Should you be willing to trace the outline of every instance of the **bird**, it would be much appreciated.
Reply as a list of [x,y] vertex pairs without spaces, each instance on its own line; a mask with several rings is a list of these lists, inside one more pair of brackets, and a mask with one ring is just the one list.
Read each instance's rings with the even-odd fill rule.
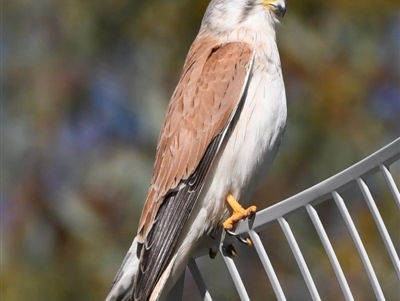
[[204,15],[199,31],[188,52],[179,81],[172,95],[158,141],[152,178],[139,223],[137,234],[114,280],[106,301],[158,301],[165,300],[169,292],[180,276],[202,237],[209,235],[222,228],[229,232],[238,221],[256,213],[256,206],[246,207],[255,189],[266,176],[271,165],[278,152],[286,128],[287,112],[285,89],[276,37],[276,28],[286,11],[285,0],[211,0]]

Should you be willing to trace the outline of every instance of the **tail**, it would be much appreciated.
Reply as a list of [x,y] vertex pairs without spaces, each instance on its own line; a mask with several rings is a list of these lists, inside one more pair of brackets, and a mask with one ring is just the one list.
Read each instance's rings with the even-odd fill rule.
[[137,256],[137,250],[138,244],[136,236],[121,266],[118,271],[116,276],[112,284],[110,292],[105,300],[106,301],[126,301],[131,300],[133,289],[133,285],[136,273],[138,269],[139,263],[139,259]]

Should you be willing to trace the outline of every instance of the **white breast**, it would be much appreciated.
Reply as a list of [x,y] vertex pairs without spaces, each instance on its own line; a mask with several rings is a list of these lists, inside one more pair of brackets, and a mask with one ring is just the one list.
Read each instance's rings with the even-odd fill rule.
[[228,216],[228,211],[225,200],[227,194],[232,193],[243,206],[247,206],[248,201],[257,185],[264,179],[272,162],[276,156],[285,127],[287,114],[285,90],[281,72],[279,54],[274,41],[266,46],[270,49],[265,49],[265,43],[256,52],[246,100],[235,126],[231,132],[226,136],[226,142],[220,150],[219,155],[214,164],[199,200],[201,207],[205,209],[205,213],[212,222],[207,227],[214,227]]
[[[255,188],[266,175],[269,168],[278,151],[279,145],[286,125],[286,100],[284,86],[281,73],[279,56],[274,37],[269,41],[259,41],[260,47],[256,49],[252,71],[246,98],[238,119],[232,129],[227,134],[208,175],[199,198],[183,231],[177,246],[176,263],[186,263],[201,237],[206,233],[215,230],[231,214],[226,202],[226,195],[231,192],[244,207],[248,206],[248,202]],[[184,266],[178,264],[173,269],[169,278],[173,279],[179,276]],[[253,37],[252,42],[258,39],[257,35]],[[247,39],[252,37],[246,35]]]
[[[278,151],[279,144],[283,134],[286,122],[286,100],[284,86],[281,73],[279,56],[275,40],[275,32],[273,26],[273,21],[268,19],[268,15],[261,11],[226,36],[218,36],[222,43],[233,41],[247,42],[255,47],[255,56],[246,98],[238,119],[234,122],[234,127],[226,134],[224,141],[214,161],[198,200],[184,228],[177,245],[177,250],[169,280],[179,277],[196,245],[199,240],[205,233],[213,230],[223,222],[230,214],[226,201],[227,193],[232,193],[245,208],[254,189],[266,175],[269,168]],[[220,21],[225,22],[225,18]]]
[[237,124],[227,142],[223,155],[220,160],[221,168],[231,169],[232,175],[229,180],[231,188],[231,192],[242,202],[246,202],[257,185],[264,179],[271,164],[277,153],[279,144],[286,124],[286,101],[283,83],[281,75],[276,70],[267,72],[261,70],[259,71],[254,71],[251,80],[246,101]]

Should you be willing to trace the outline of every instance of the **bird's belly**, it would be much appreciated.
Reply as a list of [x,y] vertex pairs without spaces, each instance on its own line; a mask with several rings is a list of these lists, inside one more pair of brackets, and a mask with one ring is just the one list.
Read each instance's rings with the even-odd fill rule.
[[[238,118],[226,135],[224,141],[212,166],[197,202],[185,227],[178,245],[177,262],[186,262],[196,247],[198,241],[205,234],[215,230],[229,216],[230,212],[226,202],[226,197],[229,192],[245,207],[254,189],[266,175],[269,168],[278,151],[280,141],[284,132],[286,121],[286,102],[285,93],[281,76],[277,82],[273,83],[267,78],[258,78],[253,76],[252,83],[249,87],[247,97]],[[172,270],[171,277],[179,277],[181,270]]]
[[249,86],[248,95],[238,119],[226,137],[225,142],[221,148],[211,170],[199,201],[201,207],[205,209],[210,221],[208,227],[214,228],[228,216],[229,210],[225,202],[226,194],[231,193],[244,206],[246,206],[255,188],[265,177],[272,162],[276,156],[286,123],[286,101],[282,80],[271,84],[267,77],[259,78],[252,78],[253,85]]

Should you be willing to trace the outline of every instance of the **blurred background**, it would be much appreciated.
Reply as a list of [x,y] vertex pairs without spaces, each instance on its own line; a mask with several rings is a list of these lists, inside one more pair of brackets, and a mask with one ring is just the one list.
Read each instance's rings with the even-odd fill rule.
[[[2,68],[1,97],[1,280],[1,298],[6,301],[27,300],[103,300],[135,234],[150,180],[158,135],[170,97],[178,80],[186,54],[198,31],[208,0],[144,1],[132,0],[70,1],[52,0],[34,1],[19,0],[2,2],[1,56]],[[278,30],[278,39],[287,94],[289,119],[280,154],[271,171],[269,177],[255,195],[254,202],[261,209],[292,195],[344,169],[400,136],[400,6],[398,1],[287,0],[287,13]],[[399,218],[396,210],[391,225],[399,248]],[[238,300],[235,296],[221,294],[216,300]],[[326,294],[328,300],[335,300],[335,291]],[[395,297],[397,288],[391,286],[389,296]],[[295,294],[291,300],[309,300]],[[372,225],[366,224],[363,228],[367,234]],[[257,294],[253,300],[265,300]],[[216,271],[206,267],[209,272],[215,275]]]

